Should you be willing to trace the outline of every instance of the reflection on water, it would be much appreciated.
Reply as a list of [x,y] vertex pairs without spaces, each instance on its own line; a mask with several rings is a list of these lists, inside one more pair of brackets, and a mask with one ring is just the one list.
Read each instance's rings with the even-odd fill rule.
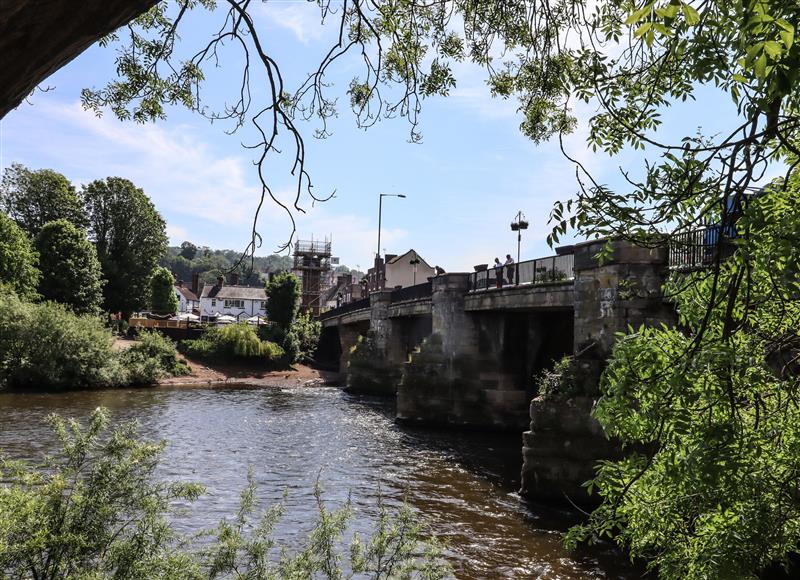
[[44,420],[50,412],[84,419],[95,407],[104,406],[112,411],[114,420],[137,419],[145,436],[169,441],[161,468],[165,477],[204,483],[208,491],[178,523],[183,531],[196,531],[234,513],[250,466],[253,470],[263,502],[277,502],[288,490],[287,510],[275,536],[290,543],[308,530],[314,518],[313,485],[318,476],[332,505],[345,500],[350,492],[356,511],[354,530],[367,531],[379,489],[390,502],[406,501],[422,512],[437,533],[448,541],[449,554],[459,578],[604,578],[635,577],[624,566],[624,557],[609,550],[570,554],[561,547],[559,531],[570,523],[569,513],[523,503],[516,494],[520,461],[520,437],[403,428],[393,423],[391,410],[384,402],[355,398],[335,388],[301,388],[287,389],[178,389],[86,391],[50,394],[0,393],[0,453],[8,457],[33,459],[54,449],[55,440]]

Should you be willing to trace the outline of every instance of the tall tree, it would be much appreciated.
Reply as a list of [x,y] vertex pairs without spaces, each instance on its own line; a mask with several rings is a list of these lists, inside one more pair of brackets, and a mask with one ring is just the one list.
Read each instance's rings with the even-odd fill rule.
[[173,314],[178,311],[179,303],[175,289],[175,281],[170,271],[163,267],[157,267],[154,271],[150,283],[150,288],[151,292],[150,303],[151,309],[155,312],[161,314]]
[[11,218],[0,212],[0,284],[8,284],[14,292],[24,299],[29,299],[35,297],[40,274],[38,268],[38,256],[33,248],[30,240],[25,233]]
[[285,272],[273,276],[266,286],[267,299],[267,317],[285,331],[289,330],[298,313],[300,302],[300,280],[293,274]]
[[61,219],[66,219],[81,228],[86,227],[86,214],[81,200],[72,184],[64,175],[49,169],[31,170],[20,164],[13,164],[5,170],[0,187],[0,208],[15,220],[18,224],[31,238],[35,238],[46,223]]
[[196,245],[188,241],[183,241],[180,246],[180,255],[187,260],[193,260],[197,253],[198,249]]
[[85,186],[83,192],[89,218],[90,235],[95,244],[106,283],[104,290],[104,309],[110,312],[121,312],[126,319],[133,311],[146,307],[150,299],[150,283],[151,274],[159,259],[165,253],[167,242],[165,222],[143,190],[137,187],[129,180],[117,177],[110,177],[104,180],[96,180]]
[[58,302],[70,306],[77,314],[95,314],[99,312],[103,298],[102,290],[104,285],[101,268],[94,245],[88,239],[85,232],[67,220],[63,219],[47,223],[40,231],[35,242],[40,258],[40,268],[42,275],[39,285],[39,292],[44,299]]

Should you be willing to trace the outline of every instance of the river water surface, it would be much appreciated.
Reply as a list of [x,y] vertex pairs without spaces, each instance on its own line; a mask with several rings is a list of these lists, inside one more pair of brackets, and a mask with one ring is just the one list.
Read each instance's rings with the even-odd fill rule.
[[520,437],[413,429],[395,425],[391,407],[381,401],[353,397],[336,388],[161,388],[153,389],[66,392],[62,393],[0,393],[0,453],[6,457],[35,460],[55,449],[56,442],[44,419],[51,413],[83,419],[98,405],[111,409],[113,421],[138,419],[143,437],[168,440],[162,467],[163,477],[203,483],[209,491],[177,521],[182,531],[193,532],[214,526],[221,518],[234,515],[249,466],[253,469],[261,501],[275,503],[287,492],[286,513],[275,536],[291,544],[311,527],[316,509],[311,495],[318,476],[332,508],[351,495],[355,510],[353,529],[365,531],[376,512],[375,501],[380,489],[389,502],[409,501],[448,544],[447,554],[459,578],[631,578],[639,576],[625,566],[624,557],[610,548],[570,554],[561,547],[561,533],[575,517],[570,512],[523,502],[515,492],[519,485]]

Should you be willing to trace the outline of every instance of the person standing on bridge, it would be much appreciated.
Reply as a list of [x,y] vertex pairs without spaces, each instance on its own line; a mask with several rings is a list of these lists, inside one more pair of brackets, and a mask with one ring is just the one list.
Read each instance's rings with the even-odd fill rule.
[[494,266],[496,281],[496,287],[501,288],[503,284],[503,266],[497,257],[494,260]]
[[506,275],[508,280],[508,284],[514,284],[514,276],[515,272],[514,261],[510,254],[507,254],[505,263],[506,271]]

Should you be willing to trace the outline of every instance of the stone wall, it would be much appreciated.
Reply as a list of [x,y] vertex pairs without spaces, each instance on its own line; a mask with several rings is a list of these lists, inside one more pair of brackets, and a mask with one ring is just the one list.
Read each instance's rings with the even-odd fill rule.
[[534,398],[530,407],[530,430],[523,433],[523,460],[521,493],[531,498],[544,499],[570,499],[578,503],[590,501],[580,485],[594,476],[594,466],[597,460],[619,457],[619,448],[606,439],[599,424],[591,417],[590,412],[599,394],[599,378],[612,351],[617,332],[626,332],[629,326],[673,324],[676,319],[672,307],[663,300],[661,289],[667,274],[666,248],[652,249],[638,247],[623,241],[612,241],[612,255],[608,261],[599,263],[596,257],[606,242],[602,240],[576,245],[575,250],[575,301],[574,336],[575,356],[569,379],[575,382],[569,390],[579,395],[568,399],[556,396]]
[[619,457],[619,447],[606,438],[599,423],[589,415],[597,398],[582,396],[567,398],[549,396],[534,398],[530,406],[530,430],[523,434],[523,458],[521,494],[531,498],[573,502],[586,505],[590,500],[582,484],[595,476],[594,466],[598,460]]
[[453,273],[433,278],[432,307],[432,334],[411,357],[404,367],[397,393],[397,419],[405,422],[520,431],[527,425],[527,397],[524,386],[519,386],[516,375],[504,371],[502,357],[504,336],[503,317],[493,313],[473,313],[466,311],[464,305],[469,275]]

